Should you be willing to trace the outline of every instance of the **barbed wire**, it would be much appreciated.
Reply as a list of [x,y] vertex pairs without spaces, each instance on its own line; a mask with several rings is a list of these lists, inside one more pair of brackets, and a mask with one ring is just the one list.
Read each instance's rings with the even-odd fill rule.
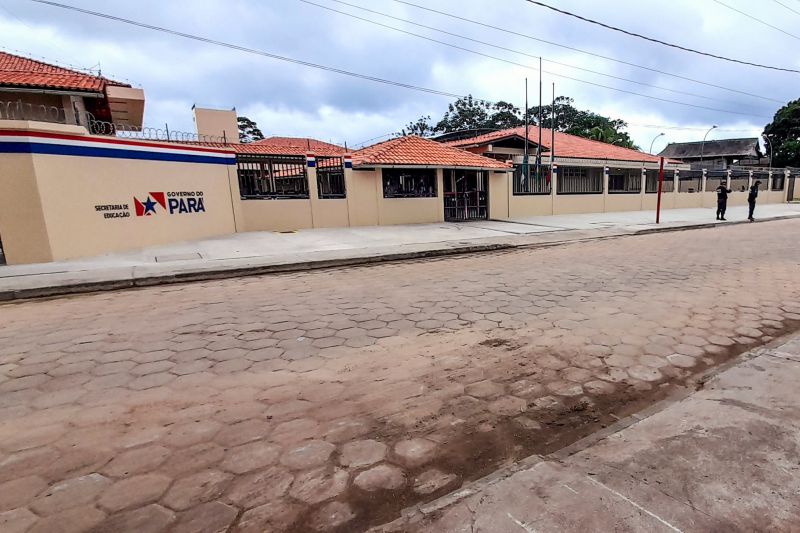
[[68,114],[66,109],[55,106],[28,103],[18,99],[18,101],[0,101],[0,120],[20,120],[83,126],[90,134],[132,139],[187,143],[226,144],[235,140],[229,140],[224,136],[203,135],[193,132],[188,132],[171,129],[166,123],[164,127],[140,127],[128,124],[110,122],[96,119],[90,112],[73,112]]

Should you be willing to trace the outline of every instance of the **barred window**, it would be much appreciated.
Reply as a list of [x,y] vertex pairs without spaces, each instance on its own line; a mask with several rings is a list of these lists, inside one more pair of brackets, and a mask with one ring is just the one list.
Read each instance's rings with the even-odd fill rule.
[[641,169],[637,169],[609,168],[609,194],[641,193],[641,185],[642,173]]
[[237,156],[237,168],[241,197],[247,199],[308,199],[309,195],[305,156],[281,156],[273,155],[263,156],[248,154]]
[[720,185],[727,186],[727,181],[728,175],[727,171],[712,171],[707,171],[706,178],[706,192],[714,192]]
[[346,193],[343,162],[342,157],[317,157],[316,161],[318,194],[320,199],[329,199],[346,198]]
[[603,169],[594,167],[558,167],[557,176],[557,194],[603,194]]
[[382,169],[382,177],[384,198],[414,198],[437,197],[437,178],[435,169],[395,169]]
[[[660,169],[646,169],[646,193],[657,193],[658,189],[659,175]],[[662,188],[662,192],[674,192],[675,176],[675,171],[673,170],[664,169],[664,179]]]
[[539,175],[536,174],[536,165],[529,165],[529,177],[524,174],[522,165],[515,165],[513,177],[513,195],[548,195],[551,191],[550,167],[540,166]]
[[785,186],[785,175],[783,171],[779,172],[773,172],[772,177],[772,191],[783,191]]
[[701,191],[702,183],[702,177],[703,173],[702,170],[688,170],[679,172],[679,193],[693,193]]
[[733,191],[745,192],[748,191],[750,184],[750,175],[749,171],[737,171],[733,170],[735,171],[731,171],[731,176],[730,189]]

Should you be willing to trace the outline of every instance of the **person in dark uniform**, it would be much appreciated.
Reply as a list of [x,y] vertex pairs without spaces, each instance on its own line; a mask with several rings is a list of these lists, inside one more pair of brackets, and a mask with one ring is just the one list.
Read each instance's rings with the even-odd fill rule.
[[717,202],[717,206],[716,219],[724,221],[727,204],[728,195],[733,191],[727,188],[726,184],[721,183],[716,190],[718,203]]
[[749,211],[748,220],[752,223],[754,220],[753,216],[760,185],[762,181],[758,180],[751,186],[749,192],[748,197]]

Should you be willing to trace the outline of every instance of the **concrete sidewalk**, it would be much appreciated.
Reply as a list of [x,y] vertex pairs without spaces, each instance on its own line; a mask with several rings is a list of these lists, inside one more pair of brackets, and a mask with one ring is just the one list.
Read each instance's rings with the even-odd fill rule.
[[800,336],[745,354],[733,365],[709,378],[698,392],[687,391],[682,400],[669,399],[550,456],[531,458],[433,502],[407,512],[404,518],[375,531],[470,532],[554,532],[619,531],[664,532],[751,531],[798,531],[800,527],[800,415],[797,384],[800,379]]
[[[139,251],[111,254],[85,259],[28,265],[0,266],[0,300],[54,295],[175,282],[360,264],[520,247],[544,246],[587,240],[743,222],[746,217],[746,206],[728,209],[728,222],[716,222],[712,209],[684,209],[663,211],[661,225],[654,224],[654,213],[649,211],[548,216],[504,221],[482,221],[395,226],[341,228],[305,230],[291,233],[254,232],[148,248]],[[772,204],[759,207],[757,213],[761,221],[800,216],[800,204]]]

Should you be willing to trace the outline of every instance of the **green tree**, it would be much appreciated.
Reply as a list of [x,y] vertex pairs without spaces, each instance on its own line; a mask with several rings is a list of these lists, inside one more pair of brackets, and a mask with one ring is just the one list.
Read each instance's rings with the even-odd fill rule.
[[765,142],[768,154],[772,153],[773,159],[773,166],[787,166],[800,167],[800,99],[789,102],[775,113],[772,123],[765,126],[764,133]]
[[264,139],[264,135],[258,127],[255,121],[243,116],[238,116],[237,121],[238,125],[240,142],[244,143],[248,143]]
[[401,130],[397,135],[401,136],[410,135],[416,135],[422,137],[428,137],[435,134],[435,127],[431,122],[431,117],[429,115],[418,118],[416,122],[409,122],[406,127]]

